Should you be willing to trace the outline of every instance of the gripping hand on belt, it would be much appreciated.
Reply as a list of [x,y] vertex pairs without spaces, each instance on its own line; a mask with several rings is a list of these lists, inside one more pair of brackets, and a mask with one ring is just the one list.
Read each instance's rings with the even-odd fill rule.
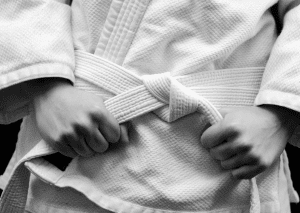
[[220,161],[221,165],[225,170],[229,170],[233,176],[238,179],[249,179],[264,171],[269,167],[277,160],[283,151],[291,134],[296,126],[296,112],[282,107],[270,105],[262,105],[264,106],[240,107],[242,108],[226,109],[220,110],[220,112],[223,116],[223,120],[214,125],[210,126],[201,136],[201,142],[204,147],[208,149],[212,157]]
[[36,124],[42,138],[54,149],[66,156],[70,157],[74,157],[78,155],[86,157],[93,155],[96,152],[100,153],[105,151],[108,147],[109,143],[113,143],[124,140],[124,142],[128,140],[127,130],[124,126],[120,126],[114,117],[108,111],[105,107],[102,98],[74,87],[67,80],[56,78],[50,78],[48,79],[43,79],[33,83],[33,88],[37,88],[39,92],[35,94],[32,101],[33,105]]

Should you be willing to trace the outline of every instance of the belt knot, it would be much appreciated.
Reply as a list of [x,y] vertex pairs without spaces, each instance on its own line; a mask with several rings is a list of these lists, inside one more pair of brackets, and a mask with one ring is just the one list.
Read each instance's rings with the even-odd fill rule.
[[209,102],[204,98],[198,95],[194,92],[180,83],[173,77],[168,73],[164,73],[160,74],[149,75],[143,76],[143,81],[144,85],[147,89],[155,98],[164,103],[166,106],[159,110],[156,110],[156,114],[162,119],[168,122],[174,121],[186,115],[196,112],[202,113],[208,116],[208,120],[210,123],[214,123],[222,117],[219,114]]

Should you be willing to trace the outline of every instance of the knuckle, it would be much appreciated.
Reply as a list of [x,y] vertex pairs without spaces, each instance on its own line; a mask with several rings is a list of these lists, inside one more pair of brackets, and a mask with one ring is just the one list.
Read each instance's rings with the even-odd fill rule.
[[75,130],[74,129],[70,129],[65,131],[64,131],[62,135],[62,138],[66,139],[71,138],[73,139],[76,138],[77,135]]
[[69,139],[67,138],[74,138],[76,134],[75,133],[75,132],[70,129],[67,129],[63,130],[56,136],[55,141],[58,142],[63,142],[67,140]]
[[260,166],[262,162],[261,158],[257,155],[250,152],[245,156],[247,157],[247,161],[253,165],[258,166]]
[[256,165],[260,165],[261,163],[261,158],[259,156],[252,153],[249,154],[251,155],[249,155],[252,162],[256,164]]
[[102,99],[100,99],[100,102],[98,99],[97,104],[92,105],[89,109],[90,110],[90,114],[93,115],[97,115],[103,113],[103,110],[106,109],[103,103]]
[[92,105],[89,109],[91,114],[94,113],[102,112],[101,111],[101,107],[97,104]]
[[59,144],[64,142],[65,140],[65,136],[61,135],[60,135],[56,137],[55,138],[52,142],[53,146],[55,146],[55,148],[58,148]]
[[87,128],[91,126],[91,120],[86,117],[82,117],[78,119],[77,122],[76,122],[72,125],[77,126],[84,128]]
[[255,154],[251,153],[250,156],[251,161],[257,166],[258,166],[259,170],[266,170],[269,166],[271,163],[264,157],[257,154]]
[[248,139],[244,137],[240,138],[239,138],[236,143],[237,143],[237,149],[239,149],[241,151],[245,152],[249,152],[253,149],[252,148],[251,144],[250,144]]
[[81,118],[76,121],[77,122],[72,123],[73,132],[75,135],[77,131],[78,133],[82,133],[80,134],[85,133],[89,132],[89,131],[92,127],[92,123],[90,119],[86,118]]
[[104,112],[103,108],[102,108],[99,106],[94,106],[92,110],[91,108],[90,115],[91,117],[97,119],[95,120],[101,121],[108,115],[106,114],[108,113]]
[[223,122],[223,124],[222,124],[224,129],[228,132],[228,134],[236,135],[240,133],[241,131],[240,125],[238,124],[239,123],[233,120],[228,120],[230,121],[226,120],[228,121]]
[[258,168],[261,172],[262,171],[266,170],[269,166],[269,164],[266,160],[259,158],[257,162],[258,162]]
[[62,132],[60,137],[61,141],[63,141],[68,140],[66,141],[72,140],[76,140],[78,135],[75,130],[74,128],[69,128],[71,129],[67,129]]

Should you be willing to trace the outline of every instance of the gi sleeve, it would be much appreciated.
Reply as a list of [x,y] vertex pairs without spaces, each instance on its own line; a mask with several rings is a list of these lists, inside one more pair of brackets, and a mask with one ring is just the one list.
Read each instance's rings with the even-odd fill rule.
[[0,0],[0,6],[1,10],[0,15],[0,90],[2,102],[10,104],[0,104],[0,123],[6,124],[17,120],[30,113],[30,98],[26,93],[26,88],[22,86],[22,82],[35,79],[49,77],[55,77],[64,78],[74,82],[74,52],[71,29],[71,9],[67,2],[62,0]]
[[[255,105],[259,105],[268,104],[282,106],[293,110],[300,113],[300,5],[300,0],[281,0],[278,4],[278,14],[283,24],[283,28],[276,41],[265,69],[260,90],[255,101]],[[300,127],[298,127],[291,138],[290,143],[296,146],[300,147],[300,138],[296,139],[300,134]]]

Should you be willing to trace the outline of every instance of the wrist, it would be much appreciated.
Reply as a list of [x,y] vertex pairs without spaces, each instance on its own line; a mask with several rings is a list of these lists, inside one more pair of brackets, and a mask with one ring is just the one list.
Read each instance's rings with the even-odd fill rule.
[[58,78],[52,77],[54,78],[42,78],[33,80],[26,82],[25,86],[25,90],[27,94],[34,106],[37,101],[46,96],[53,91],[54,91],[60,88],[67,87],[72,87],[72,83],[68,80],[63,78]]
[[292,134],[297,126],[300,124],[300,113],[291,109],[284,107],[276,105],[260,105],[258,107],[268,111],[275,115],[282,125],[283,126]]

